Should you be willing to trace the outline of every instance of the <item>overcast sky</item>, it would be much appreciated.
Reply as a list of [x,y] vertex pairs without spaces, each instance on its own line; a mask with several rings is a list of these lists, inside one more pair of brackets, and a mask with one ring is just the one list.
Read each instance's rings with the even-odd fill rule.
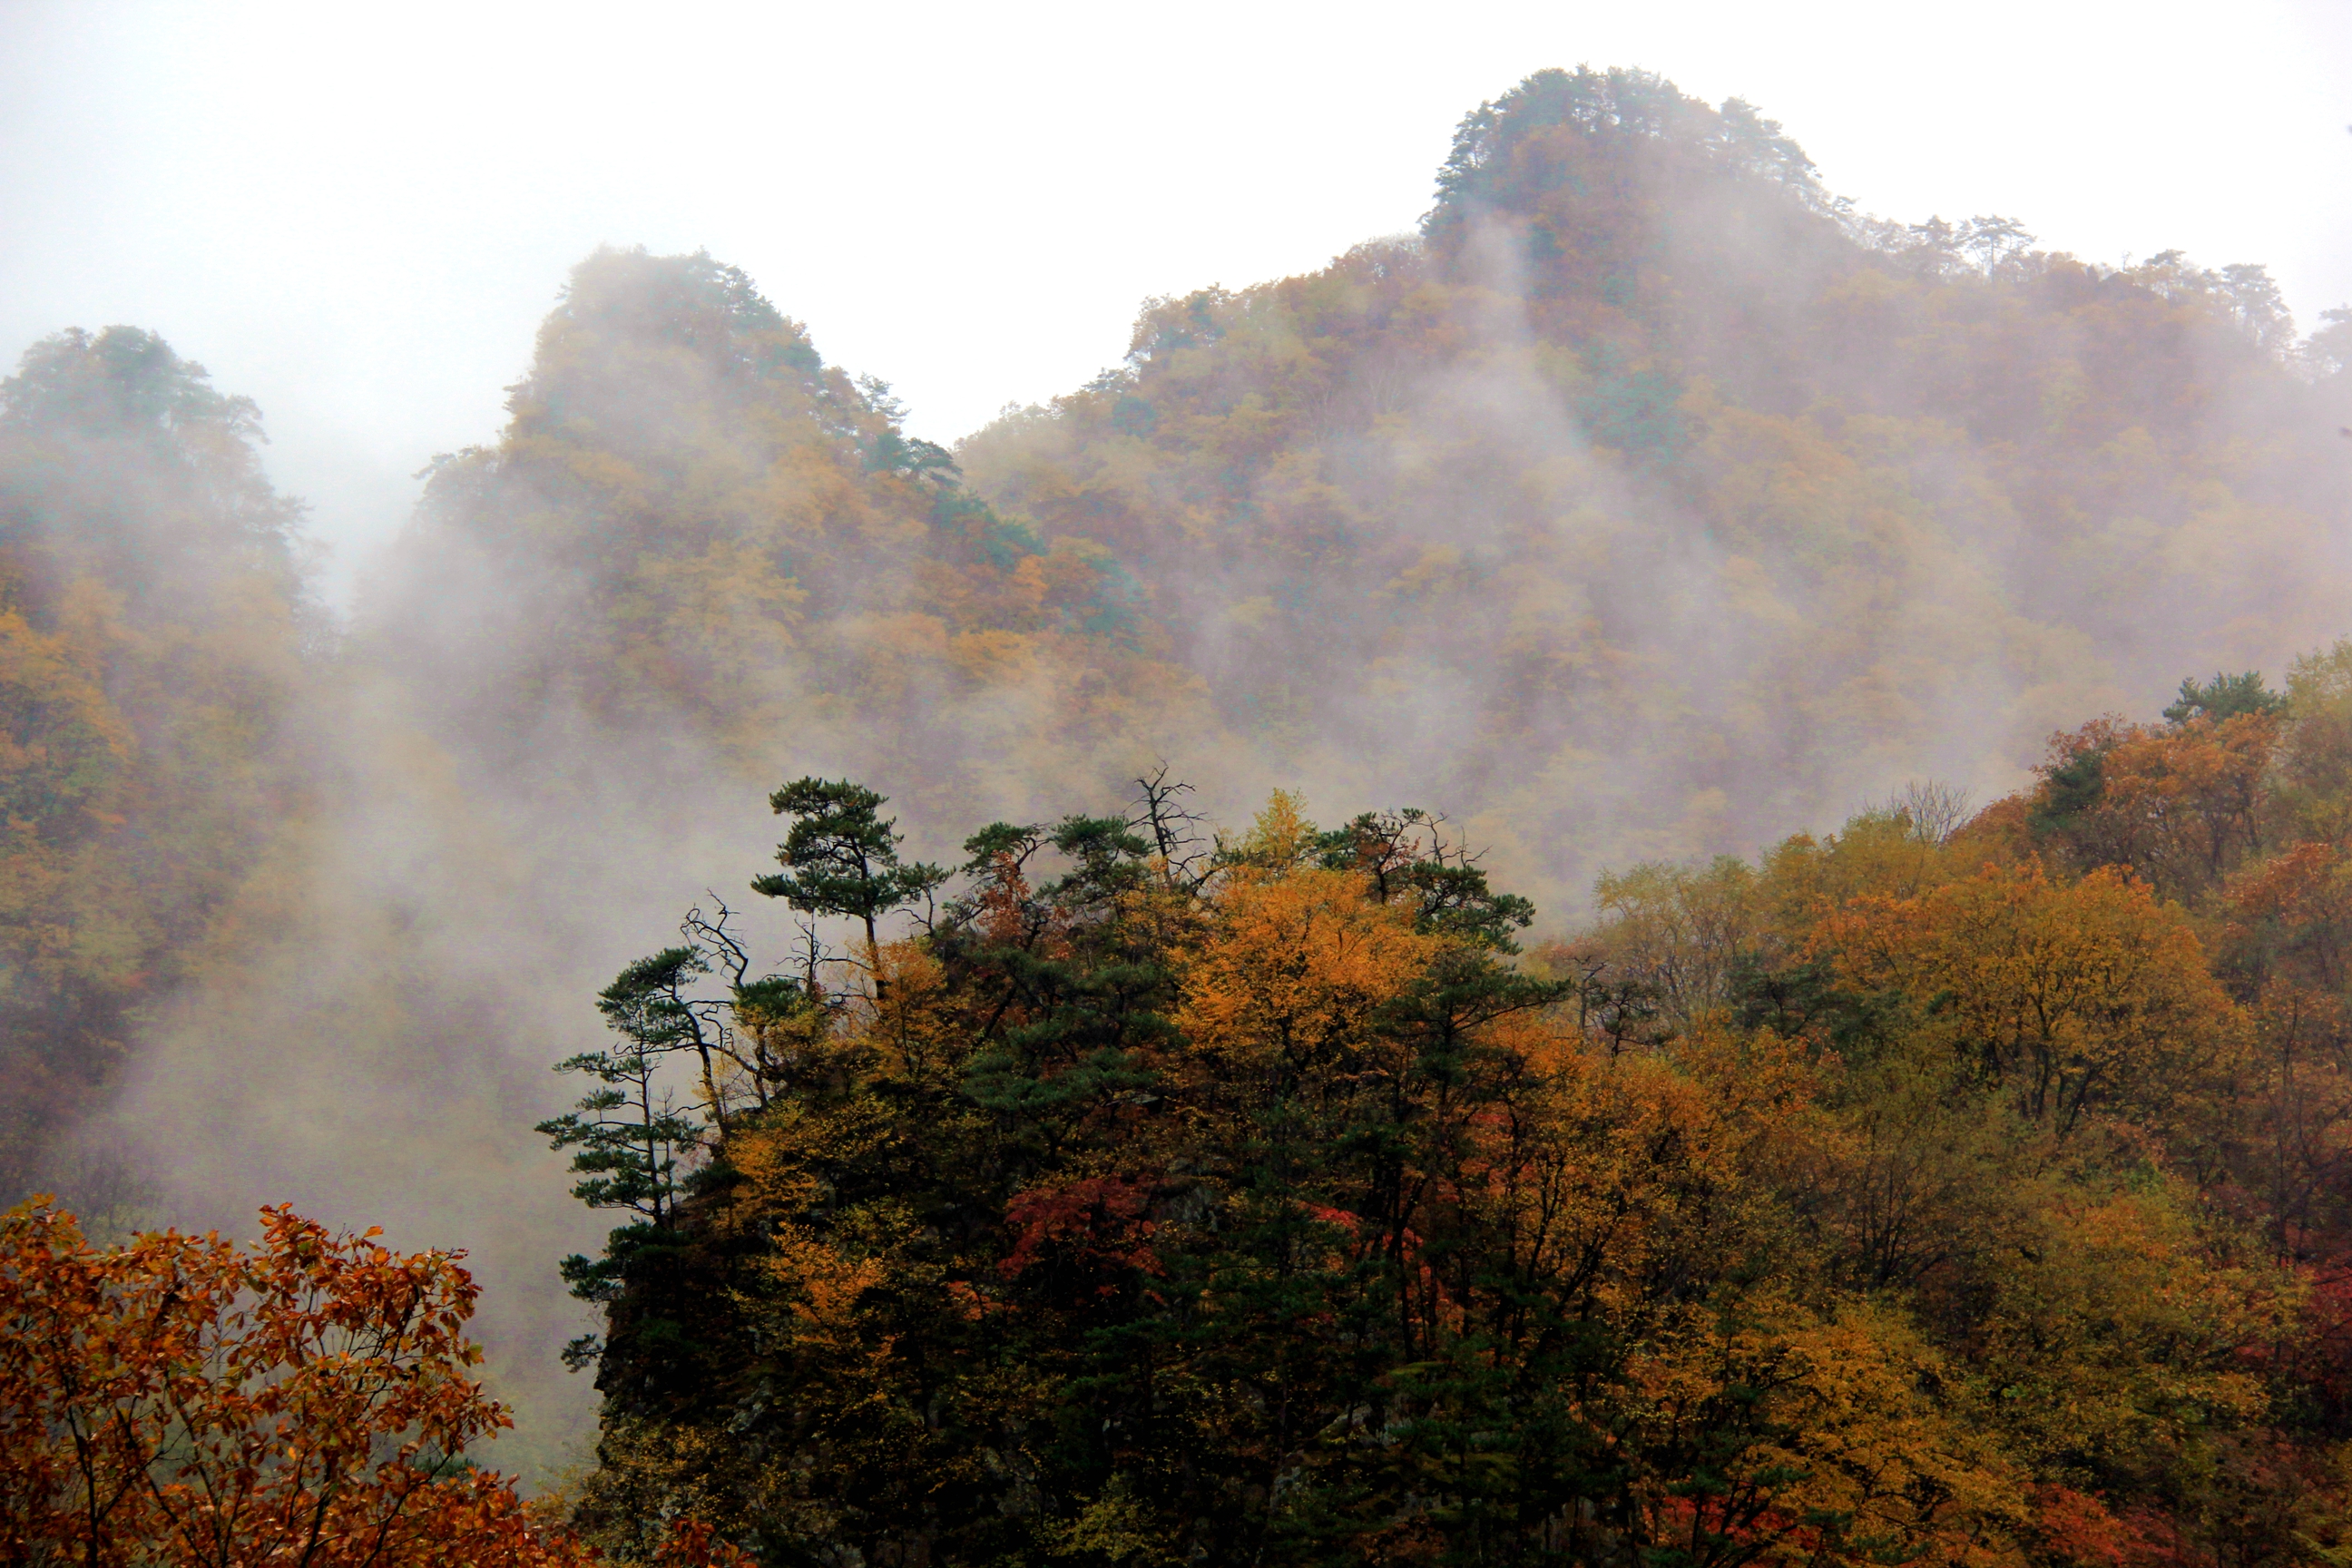
[[0,3],[0,355],[65,326],[149,326],[265,409],[278,483],[310,500],[338,598],[414,501],[413,474],[433,453],[488,439],[566,269],[600,243],[709,252],[745,268],[832,360],[895,383],[918,433],[952,441],[1009,402],[1046,399],[1118,359],[1142,298],[1310,269],[1357,241],[1412,226],[1461,114],[1544,66],[1642,65],[1709,101],[1742,95],[1787,125],[1833,189],[1889,217],[2014,216],[2048,246],[2105,262],[2179,246],[2200,263],[2267,262],[2305,325],[2352,295],[2352,4],[1874,4],[1226,5],[319,5]]

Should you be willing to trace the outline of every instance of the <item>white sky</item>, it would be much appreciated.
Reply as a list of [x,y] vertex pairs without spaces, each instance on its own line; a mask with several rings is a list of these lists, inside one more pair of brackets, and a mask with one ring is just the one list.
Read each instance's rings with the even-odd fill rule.
[[311,500],[339,598],[414,500],[413,473],[432,453],[489,438],[565,270],[600,242],[710,252],[746,269],[832,360],[894,382],[920,433],[952,441],[1007,402],[1045,399],[1118,359],[1141,298],[1312,269],[1356,241],[1412,226],[1461,114],[1543,66],[1639,64],[1711,101],[1739,94],[1787,125],[1836,190],[1890,217],[2015,216],[2047,246],[2104,261],[2178,246],[2200,263],[2267,262],[2305,326],[2352,291],[2352,2],[1746,4],[1233,5],[328,5],[0,3],[0,356],[64,326],[146,325],[264,407],[278,482]]

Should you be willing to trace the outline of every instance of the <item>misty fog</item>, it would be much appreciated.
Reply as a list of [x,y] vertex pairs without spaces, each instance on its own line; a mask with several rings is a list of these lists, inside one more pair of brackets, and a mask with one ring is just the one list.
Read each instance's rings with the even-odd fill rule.
[[[124,1217],[238,1231],[264,1202],[470,1254],[494,1388],[522,1413],[498,1461],[541,1474],[585,1458],[596,1394],[555,1352],[595,1317],[554,1274],[610,1226],[568,1196],[562,1159],[530,1131],[578,1092],[551,1067],[599,1037],[595,991],[714,896],[740,906],[763,961],[785,962],[795,921],[746,889],[778,842],[766,792],[800,774],[857,778],[889,795],[913,856],[950,865],[980,826],[1124,809],[1136,778],[1167,763],[1213,820],[1239,825],[1279,787],[1325,822],[1402,805],[1444,811],[1557,938],[1588,922],[1594,878],[1641,862],[1748,854],[1934,778],[1990,802],[2029,784],[2051,733],[2108,711],[2150,716],[2187,675],[2284,667],[2352,629],[2352,374],[2324,319],[2294,323],[2238,256],[2080,260],[2019,231],[1856,212],[1802,154],[1803,104],[1711,107],[1622,73],[1528,89],[1521,119],[1468,123],[1430,221],[1282,280],[1155,297],[1096,379],[1006,411],[943,452],[917,440],[877,363],[846,365],[792,313],[824,311],[715,256],[609,247],[580,259],[507,390],[507,422],[458,451],[403,458],[428,472],[416,510],[338,608],[324,608],[246,416],[134,408],[132,373],[89,350],[110,433],[77,447],[29,392],[9,405],[24,472],[83,462],[82,530],[21,571],[16,689],[81,670],[128,714],[110,752],[131,779],[170,714],[235,712],[107,806],[113,821],[195,822],[170,802],[215,775],[248,793],[185,834],[225,866],[139,931],[25,942],[16,983],[115,1013],[56,1046],[107,1053],[68,1116],[17,1115],[27,1177]],[[278,552],[244,576],[181,575],[170,606],[85,544],[113,528],[138,562],[205,519]],[[124,480],[129,444],[212,454],[261,489],[225,504],[218,481]],[[65,514],[16,484],[11,528],[37,540]],[[18,926],[81,932],[89,913],[53,900]]]

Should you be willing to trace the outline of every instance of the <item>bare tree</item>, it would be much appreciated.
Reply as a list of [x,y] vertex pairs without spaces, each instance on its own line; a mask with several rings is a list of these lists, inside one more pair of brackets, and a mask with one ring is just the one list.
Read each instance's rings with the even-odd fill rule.
[[1163,760],[1157,763],[1151,772],[1132,781],[1140,793],[1130,826],[1150,830],[1156,853],[1170,882],[1197,888],[1206,876],[1202,865],[1212,858],[1212,846],[1202,831],[1206,819],[1183,803],[1194,790],[1188,783],[1171,779],[1171,765]]
[[1972,801],[1970,791],[1933,779],[1909,781],[1882,808],[1889,816],[1906,821],[1913,837],[1928,847],[1941,847],[1969,816]]

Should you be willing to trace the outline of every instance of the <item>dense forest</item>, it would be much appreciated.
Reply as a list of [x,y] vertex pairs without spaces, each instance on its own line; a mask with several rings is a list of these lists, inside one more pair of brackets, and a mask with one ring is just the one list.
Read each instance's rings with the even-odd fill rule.
[[[0,384],[0,1465],[62,1496],[97,1475],[41,1445],[78,1430],[135,1331],[211,1343],[154,1280],[213,1280],[205,1300],[282,1283],[440,1402],[350,1416],[350,1451],[423,1432],[347,1506],[350,1541],[430,1504],[391,1559],[1117,1562],[2329,1563],[2352,1552],[2352,310],[2300,334],[2262,268],[2038,249],[2016,222],[1895,222],[1855,211],[1777,123],[1636,71],[1543,71],[1464,121],[1413,234],[1368,242],[1316,274],[1146,302],[1122,363],[1049,405],[1013,410],[950,449],[912,435],[887,384],[851,375],[740,271],[708,257],[605,249],[582,262],[541,330],[502,432],[432,459],[415,517],[345,618],[315,603],[299,504],[265,479],[259,414],[146,331],[65,331]],[[103,1376],[52,1376],[25,1327],[148,1302]],[[443,1252],[395,1256],[274,1209],[462,1247],[480,1278],[487,1389],[457,1337],[478,1288]],[[167,1415],[105,1462],[128,1479],[184,1462]]]
[[[2059,739],[2032,788],[1967,818],[1933,788],[1748,859],[1645,866],[1603,880],[1601,919],[1578,942],[1517,942],[1534,917],[1425,813],[1369,814],[1319,831],[1278,793],[1244,835],[1207,835],[1162,780],[1120,815],[980,829],[960,874],[903,863],[873,792],[806,779],[776,794],[793,826],[759,891],[860,920],[923,901],[901,939],[764,974],[708,910],[602,994],[621,1046],[567,1063],[600,1086],[545,1131],[576,1154],[583,1198],[632,1217],[566,1273],[609,1312],[609,1338],[575,1345],[605,1394],[603,1444],[574,1519],[624,1557],[678,1515],[706,1518],[770,1562],[865,1562],[2326,1563],[2352,1544],[2352,1190],[2347,1184],[2352,914],[2342,837],[2352,785],[2352,640],[2295,664],[2284,695],[2250,676],[2189,682],[2159,723],[2094,722]],[[667,1058],[686,1064],[703,1114],[660,1110],[643,1091]]]

